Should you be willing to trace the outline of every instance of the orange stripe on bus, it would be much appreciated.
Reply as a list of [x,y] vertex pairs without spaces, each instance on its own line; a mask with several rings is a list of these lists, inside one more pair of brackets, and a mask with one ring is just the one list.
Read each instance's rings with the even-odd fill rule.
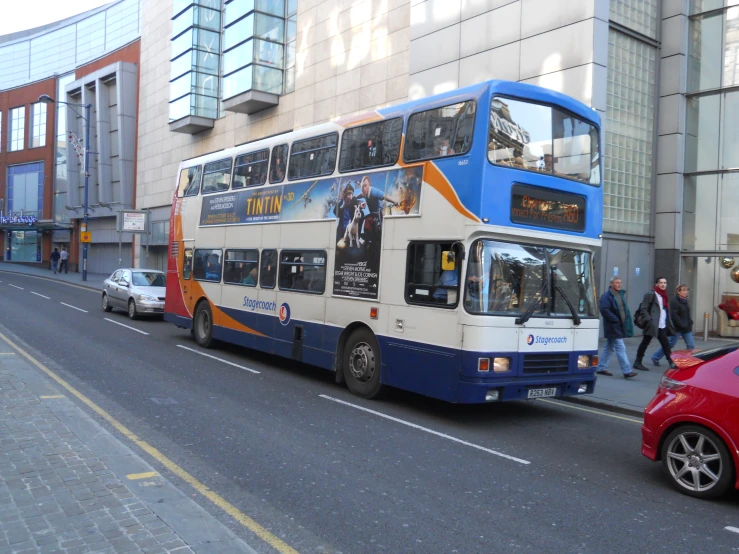
[[466,208],[459,199],[454,189],[449,181],[433,162],[426,162],[425,167],[423,180],[434,188],[462,215],[476,222],[480,222],[480,219]]

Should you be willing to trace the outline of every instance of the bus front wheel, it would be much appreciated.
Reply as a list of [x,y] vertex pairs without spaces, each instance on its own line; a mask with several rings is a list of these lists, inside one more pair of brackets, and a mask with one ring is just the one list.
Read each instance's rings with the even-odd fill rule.
[[200,303],[196,311],[193,328],[196,342],[201,346],[205,348],[210,348],[213,342],[212,333],[213,322],[212,313],[208,302],[206,301]]
[[369,399],[377,397],[380,393],[382,388],[381,377],[381,362],[379,345],[373,333],[366,329],[357,329],[349,337],[345,346],[342,366],[345,380],[350,391],[358,396]]

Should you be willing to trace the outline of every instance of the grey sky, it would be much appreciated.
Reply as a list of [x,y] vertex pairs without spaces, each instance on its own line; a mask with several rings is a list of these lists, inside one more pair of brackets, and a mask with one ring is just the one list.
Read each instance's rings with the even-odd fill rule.
[[0,16],[0,36],[40,26],[78,14],[111,2],[110,0],[3,0],[2,16]]

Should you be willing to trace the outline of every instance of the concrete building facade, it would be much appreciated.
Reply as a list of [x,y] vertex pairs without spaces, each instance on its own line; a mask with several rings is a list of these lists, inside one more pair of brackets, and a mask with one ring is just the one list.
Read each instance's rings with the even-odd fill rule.
[[[735,4],[732,0],[356,0],[260,0],[253,3],[216,0],[143,0],[136,208],[150,210],[163,240],[149,249],[149,259],[144,261],[144,239],[133,248],[136,264],[165,266],[167,228],[177,166],[182,160],[290,130],[495,78],[532,83],[569,94],[602,115],[605,171],[604,244],[597,261],[602,291],[614,274],[623,278],[633,310],[658,273],[666,275],[671,285],[687,280],[694,289],[694,313],[712,312],[723,292],[732,290],[734,281],[717,270],[720,259],[734,253],[733,235],[722,231],[736,222],[735,212],[726,207],[724,217],[706,216],[709,210],[730,205],[736,186],[735,136],[739,129],[734,98],[736,53]],[[705,180],[714,200],[713,207],[698,190]],[[703,152],[723,152],[709,163]]]
[[120,266],[122,257],[127,266],[131,261],[131,236],[121,238],[128,246],[123,256],[119,256],[115,223],[118,210],[134,206],[135,170],[140,17],[140,0],[117,0],[100,8],[44,26],[0,37],[0,217],[0,238],[3,242],[3,259],[13,262],[47,264],[53,248],[70,250],[70,269],[78,269],[80,248],[80,222],[83,218],[85,128],[83,104],[91,104],[89,229],[93,234],[88,257],[88,271],[107,272]]

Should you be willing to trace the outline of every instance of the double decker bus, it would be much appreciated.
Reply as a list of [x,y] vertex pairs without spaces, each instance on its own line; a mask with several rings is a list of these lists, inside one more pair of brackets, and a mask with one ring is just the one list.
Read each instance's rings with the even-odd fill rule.
[[164,319],[190,331],[199,345],[210,348],[220,340],[329,369],[357,395],[371,399],[388,385],[459,404],[592,393],[594,387],[599,327],[592,257],[601,244],[602,210],[600,119],[595,111],[562,94],[518,82],[489,82],[260,140],[181,162],[173,202]]

